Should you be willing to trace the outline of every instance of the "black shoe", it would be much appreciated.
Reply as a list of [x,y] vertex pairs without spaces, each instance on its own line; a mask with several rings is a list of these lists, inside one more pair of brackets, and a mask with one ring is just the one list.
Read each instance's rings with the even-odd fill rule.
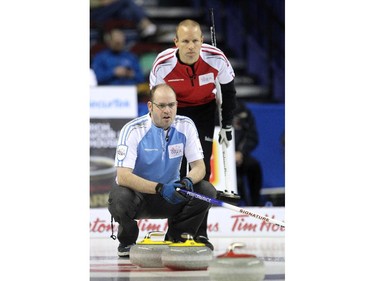
[[121,257],[127,257],[129,256],[130,248],[136,244],[126,245],[120,243],[118,247],[118,256]]
[[213,251],[214,251],[214,246],[209,242],[207,237],[203,236],[198,236],[193,239],[197,242],[205,244],[205,246],[209,248]]

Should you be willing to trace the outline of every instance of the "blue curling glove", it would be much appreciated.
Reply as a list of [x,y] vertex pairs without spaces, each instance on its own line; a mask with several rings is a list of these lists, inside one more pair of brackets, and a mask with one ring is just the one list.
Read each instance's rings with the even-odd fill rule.
[[179,204],[188,200],[182,195],[176,191],[176,188],[182,188],[182,184],[178,182],[174,182],[176,183],[167,184],[163,184],[159,183],[155,188],[157,194],[158,192],[165,200],[171,204]]
[[194,192],[194,189],[192,180],[188,177],[183,177],[180,182],[182,186],[182,188],[188,191],[190,191]]

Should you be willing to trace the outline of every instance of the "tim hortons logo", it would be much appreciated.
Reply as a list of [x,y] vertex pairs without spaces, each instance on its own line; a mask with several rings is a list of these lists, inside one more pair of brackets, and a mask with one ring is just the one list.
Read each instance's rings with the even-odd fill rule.
[[[168,224],[167,219],[165,222],[157,223],[150,222],[148,219],[140,219],[138,222],[138,227],[141,232],[159,231],[163,231],[166,232],[168,228]],[[110,222],[97,218],[92,222],[90,222],[90,232],[100,233],[107,232],[111,232],[111,226]],[[219,230],[219,223],[214,223],[216,224],[208,224],[207,228],[209,232],[218,232]],[[116,234],[118,227],[118,225],[115,221],[113,224],[113,229]]]
[[[151,222],[147,219],[140,219],[138,222],[138,226],[139,230],[143,232],[158,231],[162,231],[166,232],[168,229],[168,224],[167,220],[163,223],[153,223]],[[209,232],[215,232],[219,231],[219,224],[217,223],[213,224],[208,224],[208,226],[207,227]]]
[[[247,215],[240,214],[238,215],[233,215],[229,218],[232,220],[231,226],[229,223],[228,228],[230,227],[230,232],[281,232],[285,231],[285,228],[265,221],[249,222],[249,218],[252,218]],[[151,220],[145,219],[140,219],[138,222],[139,231],[143,232],[158,231],[162,231],[166,232],[168,228],[168,224],[167,220],[159,222],[155,222]],[[112,231],[110,222],[103,219],[97,218],[90,222],[90,232],[97,233],[109,233]],[[215,222],[207,225],[207,229],[210,234],[214,232],[218,233],[223,231],[223,226],[219,222]],[[113,222],[113,230],[116,234],[119,225],[115,222]],[[274,214],[273,216],[270,218],[274,218]]]
[[[232,232],[236,232],[253,231],[253,232],[260,231],[272,232],[281,231],[285,231],[285,228],[278,225],[273,224],[263,220],[260,224],[258,223],[249,223],[245,220],[250,217],[247,215],[234,215],[230,218],[234,220],[233,221],[231,229]],[[274,215],[270,218],[274,219]]]

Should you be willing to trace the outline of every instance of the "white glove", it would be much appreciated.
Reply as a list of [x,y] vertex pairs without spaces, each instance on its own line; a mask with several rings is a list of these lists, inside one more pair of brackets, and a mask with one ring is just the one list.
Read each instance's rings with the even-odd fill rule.
[[232,126],[227,126],[224,128],[220,128],[219,135],[219,140],[218,138],[219,144],[223,144],[223,142],[228,149],[229,143],[230,140],[231,142],[232,138]]

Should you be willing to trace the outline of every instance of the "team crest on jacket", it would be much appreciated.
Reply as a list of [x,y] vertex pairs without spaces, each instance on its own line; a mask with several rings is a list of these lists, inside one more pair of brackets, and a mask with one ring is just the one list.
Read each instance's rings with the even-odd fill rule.
[[168,146],[169,157],[170,159],[179,157],[183,156],[183,144],[181,143],[177,144],[171,145]]
[[199,85],[202,86],[207,84],[214,83],[214,74],[212,73],[206,73],[208,74],[200,75],[199,78]]

